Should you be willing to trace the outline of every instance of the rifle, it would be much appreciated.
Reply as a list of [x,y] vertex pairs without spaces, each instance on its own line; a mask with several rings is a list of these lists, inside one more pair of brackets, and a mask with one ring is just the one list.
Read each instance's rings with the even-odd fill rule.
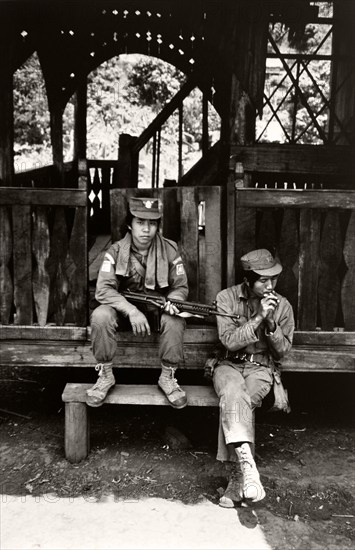
[[221,312],[217,308],[215,304],[209,305],[193,302],[184,301],[172,298],[167,300],[164,296],[158,295],[159,296],[143,293],[128,291],[121,291],[121,295],[125,297],[129,301],[135,303],[141,303],[154,305],[160,309],[163,309],[168,301],[178,309],[180,313],[186,312],[193,316],[206,317],[213,315],[223,316],[232,318],[236,318],[240,317],[237,315]]

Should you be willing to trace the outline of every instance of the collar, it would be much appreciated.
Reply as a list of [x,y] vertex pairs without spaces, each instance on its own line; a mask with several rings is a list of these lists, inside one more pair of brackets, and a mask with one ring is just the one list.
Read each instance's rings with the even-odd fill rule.
[[246,300],[248,300],[252,298],[249,286],[244,282],[237,286],[237,292],[238,298]]

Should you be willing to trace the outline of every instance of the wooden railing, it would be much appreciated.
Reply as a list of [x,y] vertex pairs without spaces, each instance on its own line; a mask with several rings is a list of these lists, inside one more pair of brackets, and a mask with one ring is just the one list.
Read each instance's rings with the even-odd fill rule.
[[0,187],[0,324],[28,325],[37,324],[41,326],[51,323],[58,325],[73,323],[77,326],[87,326],[87,189],[47,189]]
[[254,248],[267,248],[277,253],[284,267],[278,283],[278,288],[292,303],[297,320],[297,330],[336,330],[355,331],[355,261],[353,252],[355,243],[355,191],[345,190],[298,190],[229,188],[230,203],[229,208],[228,248],[230,260],[228,267],[228,278],[230,285],[241,278],[241,266],[233,261]]
[[74,162],[68,162],[63,164],[63,170],[61,174],[54,165],[50,165],[32,169],[16,173],[14,177],[14,185],[17,187],[44,188],[60,187],[71,188],[76,188],[78,184],[78,178],[77,163],[73,161]]

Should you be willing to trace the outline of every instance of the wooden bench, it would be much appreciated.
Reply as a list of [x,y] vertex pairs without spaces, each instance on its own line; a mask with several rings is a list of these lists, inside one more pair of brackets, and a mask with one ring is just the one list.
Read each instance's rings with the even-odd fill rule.
[[[65,404],[65,455],[68,460],[73,463],[79,462],[87,457],[90,449],[90,432],[88,410],[86,403],[85,392],[92,384],[84,384],[68,383],[63,392],[62,399]],[[127,405],[151,405],[170,406],[166,398],[157,386],[149,385],[138,385],[134,384],[126,385],[121,385],[117,384],[109,393],[104,404]],[[185,385],[181,387],[186,391],[188,399],[188,406],[208,406],[213,407],[218,406],[218,399],[212,386],[207,386]]]

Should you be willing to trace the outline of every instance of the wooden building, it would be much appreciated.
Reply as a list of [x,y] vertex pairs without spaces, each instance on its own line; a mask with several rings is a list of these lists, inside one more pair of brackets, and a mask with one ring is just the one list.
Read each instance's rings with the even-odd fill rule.
[[[152,189],[144,192],[161,196],[165,206],[164,235],[179,241],[190,280],[192,300],[210,302],[220,289],[240,280],[239,256],[254,247],[268,247],[278,254],[285,268],[278,286],[294,305],[297,322],[294,351],[285,369],[354,372],[355,270],[354,254],[355,202],[353,158],[355,97],[354,90],[354,1],[348,0],[325,2],[306,0],[76,0],[11,0],[0,2],[0,334],[1,365],[86,366],[95,363],[89,351],[89,259],[94,260],[102,250],[88,239],[88,225],[117,239],[126,198],[137,191],[139,153],[149,139],[153,139]],[[129,52],[151,55],[167,61],[186,74],[186,82],[140,136],[121,135],[117,160],[86,159],[86,113],[87,75],[108,58]],[[13,152],[13,73],[36,51],[46,84],[49,108],[53,165],[15,175]],[[203,119],[201,160],[184,175],[181,169],[175,182],[159,187],[160,132],[163,124],[177,109],[180,114],[179,133],[181,137],[183,100],[196,86],[201,90]],[[323,44],[331,42],[331,50],[322,51],[322,43],[311,52],[282,51],[273,31],[280,22],[292,38],[300,42],[308,25],[325,25]],[[286,128],[268,88],[267,61],[277,59],[277,70],[287,81],[294,108]],[[207,327],[190,329],[186,342],[188,361],[199,368],[217,336],[212,324]],[[319,111],[302,87],[302,75],[312,80],[311,64],[318,58],[329,62],[329,95],[314,81],[313,89],[323,105]],[[75,95],[74,160],[64,163],[62,115],[71,95]],[[138,355],[132,337],[122,336],[119,365],[157,366],[157,358]],[[267,110],[279,125],[284,138],[282,143],[267,143],[257,137],[258,120]],[[212,102],[221,119],[220,139],[212,148],[208,144],[208,104]],[[301,113],[307,120],[304,132],[311,130],[316,137],[311,144],[301,139],[297,124]],[[201,207],[204,211],[205,224],[198,224]],[[181,138],[176,154],[181,168]],[[156,349],[156,336],[151,337],[151,346]],[[320,114],[326,115],[326,123],[320,123]]]

